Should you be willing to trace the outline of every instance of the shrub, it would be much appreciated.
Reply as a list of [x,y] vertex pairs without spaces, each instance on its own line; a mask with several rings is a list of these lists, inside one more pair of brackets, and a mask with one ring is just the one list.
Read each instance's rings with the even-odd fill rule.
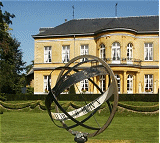
[[0,93],[0,101],[6,101],[7,99],[4,93]]
[[34,88],[29,86],[28,88],[27,86],[27,93],[30,94],[34,94]]

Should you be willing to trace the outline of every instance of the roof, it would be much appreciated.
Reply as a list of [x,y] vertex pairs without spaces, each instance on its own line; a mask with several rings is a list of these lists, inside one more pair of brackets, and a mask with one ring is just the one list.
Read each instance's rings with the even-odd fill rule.
[[159,29],[159,16],[139,16],[135,17],[131,17],[105,18],[84,19],[75,19],[71,20],[53,28],[43,28],[39,34],[35,35],[33,35],[33,38],[46,37],[68,36],[77,35],[93,35],[104,31],[117,30],[125,30],[134,32],[139,33],[158,33]]
[[34,74],[34,71],[32,67],[27,74],[26,76],[30,76],[28,75]]

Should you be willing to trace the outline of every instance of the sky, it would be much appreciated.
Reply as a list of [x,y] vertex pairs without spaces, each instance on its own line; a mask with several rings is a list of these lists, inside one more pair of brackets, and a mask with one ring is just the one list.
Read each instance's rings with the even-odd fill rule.
[[16,38],[21,44],[20,48],[23,52],[23,56],[22,60],[28,65],[31,64],[31,61],[34,60],[34,40],[31,35],[35,35],[39,33],[39,28],[44,27],[55,27],[65,22],[66,18],[68,21],[73,19],[73,10],[72,6],[74,5],[74,19],[90,18],[113,17],[115,17],[115,6],[117,2],[117,17],[139,16],[150,15],[159,15],[159,0],[151,0],[129,1],[131,0],[125,1],[119,1],[121,0],[113,1],[109,1],[105,0],[101,1],[81,0],[59,0],[61,1],[49,0],[44,1],[42,0],[0,0],[3,4],[2,12],[8,11],[10,13],[15,15],[16,17],[12,19],[13,24],[9,26],[14,30],[10,31],[13,37]]

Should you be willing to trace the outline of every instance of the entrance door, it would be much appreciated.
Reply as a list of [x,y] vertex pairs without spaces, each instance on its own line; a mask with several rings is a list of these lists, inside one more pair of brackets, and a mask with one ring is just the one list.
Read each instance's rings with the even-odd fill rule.
[[133,76],[132,75],[128,75],[127,80],[127,93],[133,93]]

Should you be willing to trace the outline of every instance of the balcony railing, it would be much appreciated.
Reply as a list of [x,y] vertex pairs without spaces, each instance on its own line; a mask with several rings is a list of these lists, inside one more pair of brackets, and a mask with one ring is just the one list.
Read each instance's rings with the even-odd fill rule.
[[137,66],[141,66],[141,63],[142,61],[138,59],[133,58],[127,59],[128,58],[123,58],[116,60],[112,58],[104,58],[103,60],[109,64],[114,64],[127,65]]

